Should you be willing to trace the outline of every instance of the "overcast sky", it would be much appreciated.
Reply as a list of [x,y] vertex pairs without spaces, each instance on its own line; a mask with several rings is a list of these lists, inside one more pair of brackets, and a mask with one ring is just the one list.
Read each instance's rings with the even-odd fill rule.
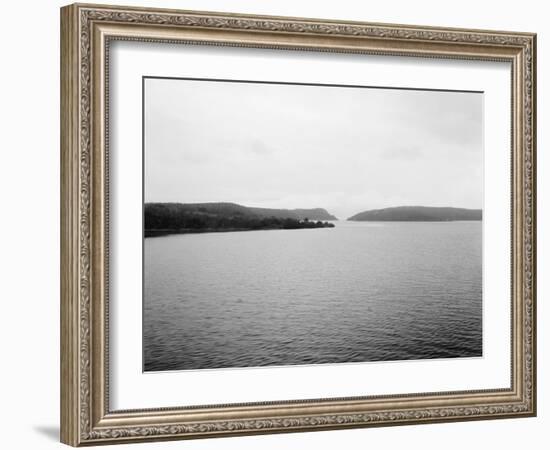
[[483,142],[483,94],[347,87],[333,87],[156,79],[146,79],[145,84],[145,202],[233,202],[248,206],[283,208],[324,208],[341,219],[369,209],[406,205],[447,206],[473,208],[482,208]]

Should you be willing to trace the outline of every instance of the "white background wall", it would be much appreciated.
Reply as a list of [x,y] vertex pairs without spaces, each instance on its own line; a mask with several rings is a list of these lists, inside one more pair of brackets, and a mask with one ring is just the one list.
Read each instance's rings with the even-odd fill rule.
[[[39,449],[58,448],[59,386],[59,55],[59,8],[64,2],[50,0],[30,1],[24,2],[5,2],[2,6],[0,92],[0,189],[2,214],[0,221],[0,303],[1,368],[0,379],[1,448]],[[279,0],[180,0],[156,2],[133,0],[132,5],[370,21],[380,22],[528,31],[538,32],[538,86],[539,210],[538,220],[539,300],[539,414],[537,418],[307,433],[150,444],[143,444],[139,448],[233,449],[278,448],[386,448],[465,449],[486,446],[503,449],[530,448],[547,448],[543,439],[548,436],[550,397],[547,384],[550,354],[545,344],[549,340],[550,309],[545,302],[550,286],[548,280],[550,242],[544,230],[549,226],[550,210],[543,202],[550,189],[550,177],[545,177],[550,161],[545,149],[548,139],[544,128],[550,117],[550,96],[546,81],[550,76],[550,64],[547,58],[550,48],[549,14],[543,1],[479,1],[463,0],[459,2],[388,0],[382,2]]]

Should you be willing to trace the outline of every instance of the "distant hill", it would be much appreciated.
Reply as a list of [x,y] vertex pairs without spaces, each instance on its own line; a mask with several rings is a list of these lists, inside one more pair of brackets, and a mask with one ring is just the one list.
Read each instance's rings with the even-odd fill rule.
[[364,211],[346,219],[352,221],[477,221],[482,220],[482,210],[478,209],[470,209],[447,207],[404,206]]
[[293,229],[334,227],[334,225],[321,220],[335,220],[336,218],[323,209],[297,209],[291,210],[248,207],[233,203],[193,203],[189,204],[177,203],[146,203],[144,207],[144,214],[145,236],[151,236],[174,233],[189,233],[223,231],[239,231],[269,229]]

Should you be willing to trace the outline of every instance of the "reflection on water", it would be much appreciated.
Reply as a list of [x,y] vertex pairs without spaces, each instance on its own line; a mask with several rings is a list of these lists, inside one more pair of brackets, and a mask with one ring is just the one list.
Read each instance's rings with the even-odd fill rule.
[[482,356],[482,222],[390,222],[384,223],[336,222],[336,229],[279,230],[175,235],[144,239],[144,367],[146,371],[375,361]]

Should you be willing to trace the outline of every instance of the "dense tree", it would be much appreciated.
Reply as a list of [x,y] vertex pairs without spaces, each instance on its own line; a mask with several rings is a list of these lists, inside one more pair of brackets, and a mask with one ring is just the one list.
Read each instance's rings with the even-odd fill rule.
[[[320,221],[311,221],[307,218],[300,220],[294,217],[264,216],[260,215],[254,210],[239,205],[218,203],[211,204],[147,203],[144,209],[144,224],[146,236],[150,236],[169,233],[186,233],[216,231],[276,229],[293,229],[334,227],[334,224]],[[280,210],[276,210],[279,215]]]

